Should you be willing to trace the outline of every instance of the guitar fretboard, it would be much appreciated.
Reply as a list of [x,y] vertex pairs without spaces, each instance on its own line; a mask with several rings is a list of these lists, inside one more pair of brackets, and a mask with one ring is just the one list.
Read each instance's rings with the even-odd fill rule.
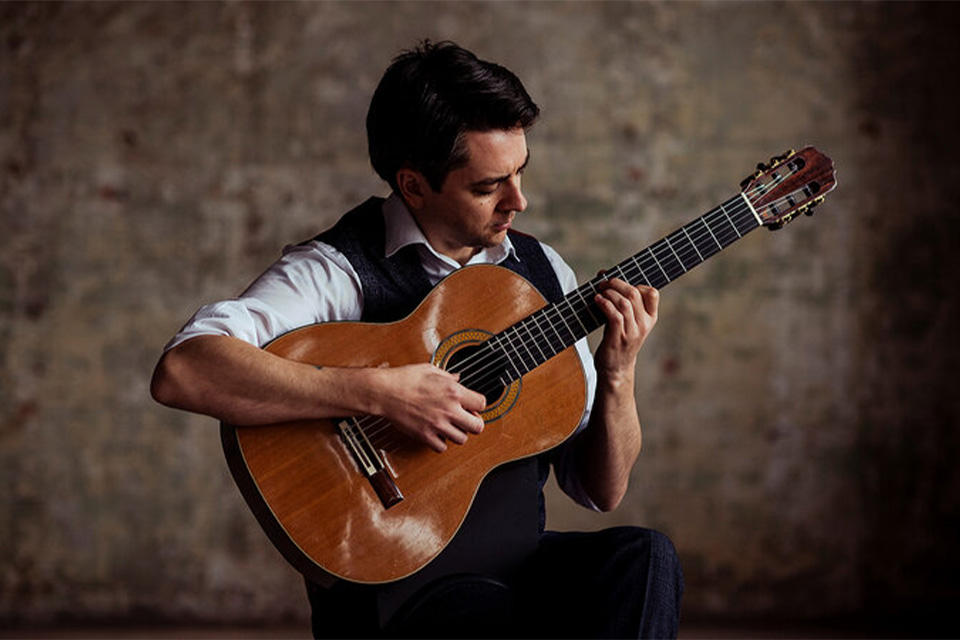
[[489,351],[485,359],[487,363],[496,362],[498,384],[506,386],[604,325],[605,318],[594,299],[604,281],[617,277],[633,285],[650,285],[659,290],[761,225],[757,216],[741,193],[729,200],[604,272],[568,294],[559,302],[548,305],[490,338],[484,345]]

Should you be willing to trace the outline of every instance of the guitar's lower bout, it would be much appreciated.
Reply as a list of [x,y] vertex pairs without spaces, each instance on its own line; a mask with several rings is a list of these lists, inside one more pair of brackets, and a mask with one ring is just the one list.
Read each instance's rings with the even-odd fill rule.
[[[384,454],[389,473],[404,498],[387,508],[342,439],[335,420],[318,420],[254,427],[221,426],[224,449],[234,479],[265,532],[284,557],[306,576],[317,579],[330,574],[353,581],[373,583],[397,580],[415,572],[435,558],[456,534],[485,475],[498,465],[548,450],[572,435],[584,411],[586,398],[583,374],[575,348],[569,348],[516,381],[499,386],[483,416],[488,424],[483,432],[441,454],[413,443]],[[499,266],[468,267],[443,280],[408,318],[392,324],[333,323],[310,326],[288,333],[268,345],[266,350],[286,358],[321,366],[393,366],[430,361],[448,368],[491,336],[546,304],[528,281]]]

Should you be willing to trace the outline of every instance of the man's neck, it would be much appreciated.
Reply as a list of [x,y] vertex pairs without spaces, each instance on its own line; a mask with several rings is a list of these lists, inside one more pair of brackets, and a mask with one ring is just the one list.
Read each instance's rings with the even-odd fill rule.
[[426,227],[422,224],[417,212],[401,197],[404,205],[431,248],[437,253],[445,256],[464,266],[483,249],[479,247],[463,246],[448,246],[443,243]]

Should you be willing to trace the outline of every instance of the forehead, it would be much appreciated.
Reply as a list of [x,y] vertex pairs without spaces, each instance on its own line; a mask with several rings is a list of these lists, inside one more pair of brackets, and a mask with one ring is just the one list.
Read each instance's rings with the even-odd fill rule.
[[516,172],[527,162],[527,148],[525,134],[522,128],[506,130],[469,131],[463,136],[468,152],[468,163],[460,169],[472,179],[479,179],[511,175]]

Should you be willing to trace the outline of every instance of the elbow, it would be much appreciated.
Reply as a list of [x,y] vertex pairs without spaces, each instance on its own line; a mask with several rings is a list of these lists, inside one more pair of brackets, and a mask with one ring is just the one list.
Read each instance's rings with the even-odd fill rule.
[[589,500],[588,506],[596,511],[604,513],[612,511],[620,506],[628,490],[629,476],[613,478],[608,476],[604,477],[589,476],[581,476],[581,489],[583,493]]
[[625,494],[625,491],[618,493],[611,493],[607,495],[592,497],[591,498],[594,504],[599,511],[604,513],[613,511],[620,505]]
[[150,389],[151,396],[156,402],[169,407],[182,408],[182,384],[178,383],[175,350],[166,353],[162,356],[155,369],[151,380]]

